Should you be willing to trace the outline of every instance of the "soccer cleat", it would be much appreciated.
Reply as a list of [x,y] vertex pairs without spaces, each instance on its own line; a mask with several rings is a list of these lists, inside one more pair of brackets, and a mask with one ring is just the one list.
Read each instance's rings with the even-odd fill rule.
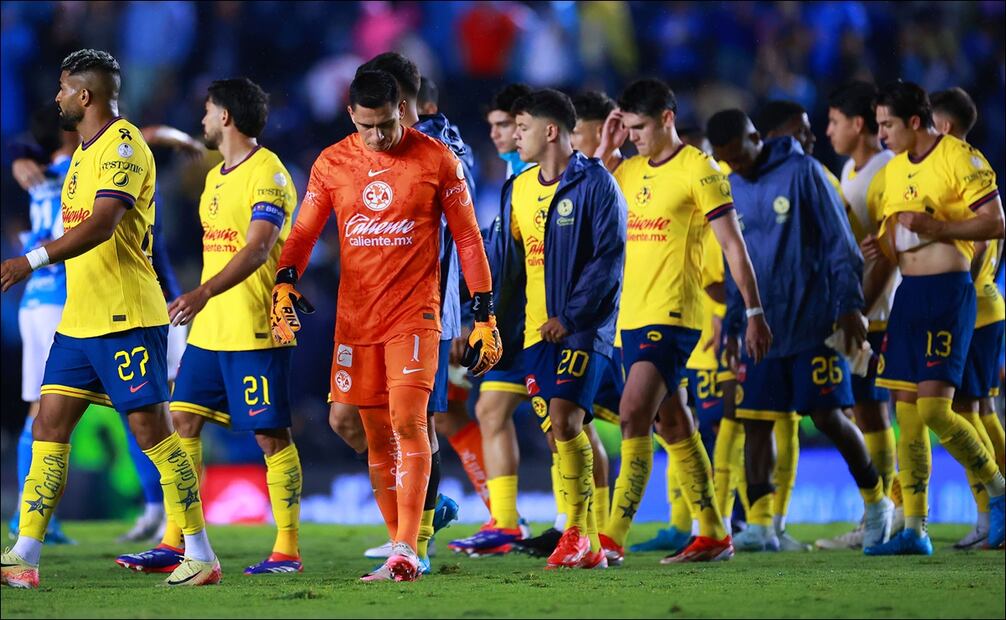
[[453,551],[466,553],[473,557],[481,557],[491,555],[502,555],[512,550],[512,543],[522,540],[522,531],[518,528],[497,528],[494,521],[490,521],[472,536],[452,541],[449,546]]
[[164,585],[171,587],[184,587],[214,585],[220,583],[222,574],[220,563],[216,557],[211,561],[200,561],[190,558],[184,558],[178,566],[164,581]]
[[420,561],[416,553],[409,545],[400,542],[393,545],[392,555],[387,559],[386,564],[394,580],[399,582],[404,581],[416,581],[422,576]]
[[114,562],[124,568],[146,573],[170,573],[177,569],[184,559],[182,549],[161,544],[151,549],[140,553],[119,555]]
[[776,552],[780,550],[780,545],[779,540],[774,531],[774,529],[769,526],[754,524],[748,524],[748,527],[742,532],[733,537],[733,545],[736,551],[749,551],[753,552],[764,551]]
[[864,554],[870,556],[909,555],[932,555],[933,551],[931,540],[927,534],[921,534],[910,528],[905,528],[904,530],[884,543],[873,546],[864,547]]
[[819,539],[815,541],[815,545],[818,549],[825,550],[852,549],[860,549],[863,545],[864,529],[862,521],[854,530],[829,539]]
[[431,562],[429,556],[425,556],[423,557],[419,557],[419,563],[420,573],[423,575],[428,575],[432,573]]
[[624,547],[618,544],[605,534],[600,533],[599,536],[603,551],[607,559],[609,566],[621,566],[624,561],[625,551]]
[[588,537],[581,533],[580,529],[574,526],[566,529],[561,538],[555,550],[547,559],[546,569],[569,568],[577,568],[583,560],[585,555],[590,552],[590,542]]
[[286,555],[278,552],[273,552],[266,560],[248,567],[244,571],[245,575],[303,572],[303,566],[300,557]]
[[891,535],[892,537],[902,531],[905,527],[905,523],[904,506],[897,506],[894,511],[891,529]]
[[392,581],[394,578],[386,561],[385,563],[377,567],[372,571],[360,577],[360,581],[366,582],[385,581]]
[[655,537],[644,542],[635,544],[629,547],[630,552],[665,551],[675,553],[683,549],[688,545],[691,535],[689,532],[684,532],[673,526],[669,528],[659,529]]
[[364,556],[373,559],[383,559],[390,556],[393,543],[390,539],[383,544],[376,547],[370,548],[365,551]]
[[434,534],[444,528],[449,526],[451,522],[457,520],[459,515],[459,506],[454,500],[442,494],[438,494],[433,521]]
[[0,583],[14,588],[35,589],[39,587],[39,576],[38,565],[32,565],[8,548],[0,558]]
[[884,496],[879,503],[866,504],[863,520],[863,539],[862,544],[864,548],[873,547],[885,543],[890,539],[894,510],[893,501]]
[[811,545],[801,542],[790,535],[785,531],[776,534],[779,542],[779,551],[786,552],[808,552],[812,550]]
[[988,536],[988,532],[976,526],[963,537],[963,538],[953,545],[954,549],[965,550],[984,548],[986,544]]
[[532,534],[530,526],[528,522],[525,518],[521,517],[518,520],[518,527],[521,531],[523,539],[531,538],[531,534]]
[[986,548],[997,549],[1004,545],[1004,538],[1006,538],[1006,531],[1004,531],[1006,516],[1006,495],[1000,495],[989,500],[989,527],[988,538],[986,544]]
[[525,553],[533,557],[548,557],[555,549],[559,541],[562,536],[562,532],[554,528],[549,528],[537,536],[512,543],[513,549],[519,552]]
[[128,543],[145,541],[153,538],[161,527],[162,522],[166,520],[162,515],[149,515],[144,513],[139,516],[131,529],[117,539],[119,543]]
[[665,557],[659,563],[664,564],[724,561],[731,559],[735,552],[730,535],[721,540],[717,540],[710,537],[698,536],[694,537],[689,545],[679,552]]
[[50,522],[50,526],[46,533],[44,543],[48,545],[75,545],[78,543],[66,535],[62,528],[58,523],[54,525]]
[[608,568],[608,563],[603,548],[596,551],[589,551],[585,553],[579,564],[575,567],[582,569],[604,569]]

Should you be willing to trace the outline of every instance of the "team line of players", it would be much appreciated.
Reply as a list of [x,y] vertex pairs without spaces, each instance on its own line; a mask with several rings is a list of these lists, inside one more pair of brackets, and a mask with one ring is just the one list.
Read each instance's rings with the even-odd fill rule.
[[[717,159],[683,142],[675,129],[675,95],[659,80],[640,80],[626,88],[613,112],[579,119],[570,98],[550,89],[521,92],[489,115],[498,149],[512,130],[519,165],[536,162],[505,184],[499,215],[483,245],[474,217],[464,163],[441,115],[434,128],[416,112],[420,78],[413,64],[397,54],[383,54],[361,67],[351,87],[349,113],[359,131],[321,153],[295,224],[291,222],[297,193],[280,161],[255,141],[265,122],[265,94],[247,79],[216,82],[206,101],[205,138],[224,155],[224,164],[210,172],[199,210],[204,230],[204,282],[165,308],[148,259],[154,164],[136,128],[114,114],[119,70],[111,56],[87,49],[66,59],[61,77],[60,114],[85,136],[63,188],[64,237],[3,264],[3,290],[41,266],[67,258],[67,305],[46,366],[18,541],[4,559],[4,583],[37,586],[41,539],[65,480],[69,432],[89,400],[125,410],[138,441],[160,471],[171,528],[159,547],[119,563],[142,570],[170,571],[169,585],[217,583],[221,569],[206,538],[198,495],[199,431],[205,418],[254,431],[265,454],[278,535],[272,556],[245,572],[302,571],[297,536],[302,469],[290,435],[286,385],[299,312],[311,310],[295,285],[330,214],[337,214],[342,272],[331,386],[333,427],[368,458],[376,498],[389,530],[388,561],[363,578],[413,580],[429,568],[426,553],[437,511],[438,453],[428,413],[446,411],[446,364],[457,314],[448,301],[459,261],[470,296],[475,327],[453,356],[485,376],[477,410],[484,451],[484,496],[493,518],[478,534],[451,547],[474,554],[504,552],[526,539],[516,511],[516,451],[510,418],[519,399],[529,397],[554,450],[553,478],[565,522],[549,545],[547,567],[598,568],[623,561],[625,538],[653,465],[652,428],[665,448],[686,509],[698,531],[664,562],[724,560],[735,553],[728,521],[741,427],[750,530],[742,548],[777,548],[785,531],[785,483],[773,468],[772,436],[795,437],[794,412],[809,416],[839,449],[865,499],[861,544],[868,554],[924,553],[928,448],[930,427],[987,494],[989,544],[1002,543],[1003,477],[979,433],[985,418],[953,415],[950,402],[963,377],[975,321],[975,292],[969,272],[975,241],[1002,237],[1002,210],[993,174],[981,154],[957,138],[936,134],[926,93],[902,82],[877,93],[852,84],[853,102],[835,104],[828,134],[845,132],[855,165],[842,172],[851,207],[798,140],[807,117],[784,109],[765,141],[739,109],[714,114],[706,131]],[[887,453],[883,462],[842,410],[854,404],[848,359],[894,392],[904,447],[899,447],[906,528],[892,539],[893,443],[883,406],[872,407]],[[607,475],[595,476],[592,416],[617,410],[623,433],[622,464],[609,505]],[[714,448],[716,475],[681,386],[688,365],[699,411],[713,408],[721,386],[728,402]],[[197,315],[170,402],[176,435],[167,424],[164,325],[189,323]],[[866,310],[880,327],[897,270],[901,279],[878,356],[868,355]],[[882,403],[887,397],[868,382],[860,401]],[[640,154],[624,160],[617,149],[629,138]],[[863,232],[868,278],[852,231]],[[594,406],[604,390],[616,394],[611,408]],[[879,149],[876,127],[896,155]],[[472,435],[468,424],[452,435]]]

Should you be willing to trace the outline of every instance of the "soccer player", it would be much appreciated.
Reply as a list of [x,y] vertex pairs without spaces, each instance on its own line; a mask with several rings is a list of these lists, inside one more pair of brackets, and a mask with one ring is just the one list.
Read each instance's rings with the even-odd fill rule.
[[66,261],[67,301],[45,368],[38,416],[35,421],[32,465],[24,484],[20,534],[13,548],[2,556],[2,583],[17,587],[39,587],[38,566],[44,532],[66,484],[71,432],[90,401],[127,411],[130,426],[138,442],[160,472],[167,512],[183,528],[186,556],[165,582],[170,586],[210,585],[220,581],[221,569],[206,535],[195,469],[178,436],[172,429],[164,403],[168,398],[166,355],[168,313],[150,261],[154,215],[153,192],[156,175],[153,158],[138,129],[118,115],[119,65],[109,53],[88,49],[75,52],[64,58],[56,98],[64,129],[78,131],[84,140],[74,153],[62,194],[64,236],[0,265],[0,286],[4,291],[47,264]]
[[494,145],[500,158],[507,164],[506,176],[507,180],[520,173],[528,164],[522,160],[517,152],[515,137],[516,126],[514,117],[511,112],[512,105],[517,99],[530,93],[532,89],[524,83],[508,84],[495,94],[489,108],[486,118],[490,128],[490,138]]
[[503,275],[499,288],[510,293],[500,301],[501,316],[517,316],[524,307],[523,335],[505,327],[507,335],[523,341],[523,364],[529,396],[546,406],[557,450],[559,471],[567,510],[568,523],[545,568],[594,568],[607,566],[590,507],[594,490],[593,451],[583,425],[591,419],[591,409],[601,377],[610,364],[625,244],[624,202],[610,174],[599,163],[573,151],[570,136],[577,120],[573,106],[566,94],[543,88],[514,102],[517,149],[523,162],[537,162],[505,187],[500,217],[501,233],[493,236],[491,250],[500,262],[493,262]]
[[[738,389],[742,391],[736,413],[745,425],[745,461],[748,499],[751,505],[748,529],[736,537],[737,547],[752,550],[779,550],[778,538],[770,520],[773,486],[770,481],[773,460],[772,421],[795,411],[811,417],[816,427],[837,445],[866,502],[865,541],[875,544],[887,539],[894,505],[883,494],[883,484],[872,464],[858,428],[841,411],[852,403],[848,363],[824,343],[836,321],[857,348],[866,335],[861,284],[862,258],[849,229],[840,197],[828,181],[820,164],[805,154],[793,137],[763,141],[746,115],[738,109],[720,111],[708,121],[707,134],[716,156],[731,166],[730,182],[758,280],[765,287],[766,313],[776,339],[764,361],[743,354],[737,367]],[[737,349],[735,338],[744,322],[735,278],[727,277],[728,307],[724,328],[731,358]]]
[[420,115],[430,116],[439,114],[439,86],[430,78],[423,76],[421,78],[419,90],[417,96],[417,110]]
[[594,155],[600,145],[604,123],[615,107],[615,102],[604,93],[599,91],[585,91],[573,96],[572,101],[577,117],[577,122],[571,135],[572,147],[590,157]]
[[875,103],[880,138],[898,155],[885,166],[885,205],[879,241],[874,242],[891,260],[895,256],[903,279],[897,290],[879,363],[877,385],[893,390],[901,434],[898,439],[899,469],[905,509],[906,528],[886,544],[864,548],[868,555],[933,554],[926,527],[931,456],[928,429],[934,430],[944,447],[983,485],[989,498],[989,527],[987,546],[998,547],[1004,540],[1004,480],[995,463],[995,455],[983,445],[973,425],[952,411],[952,400],[962,380],[976,319],[976,297],[970,271],[974,254],[974,242],[1004,237],[1004,216],[994,174],[981,152],[951,135],[940,135],[933,126],[932,107],[924,89],[912,83],[899,81],[882,88]]
[[[1004,432],[995,410],[994,396],[998,395],[998,361],[1003,353],[1006,305],[994,280],[1002,259],[1001,240],[975,241],[975,255],[970,269],[975,283],[977,308],[975,330],[970,346],[960,389],[955,393],[954,409],[974,427],[988,450],[994,454],[999,471],[1003,474]],[[969,95],[960,87],[931,94],[934,125],[941,134],[950,135],[966,142],[967,136],[977,120],[977,110]],[[954,545],[959,549],[977,548],[985,544],[989,527],[988,497],[983,486],[975,478],[972,470],[968,469],[969,484],[978,508],[978,520],[975,528]]]
[[[223,163],[208,172],[199,210],[203,234],[203,271],[200,286],[171,302],[168,311],[174,325],[193,325],[170,405],[173,422],[199,473],[202,464],[200,434],[207,419],[238,431],[252,431],[265,456],[269,495],[278,532],[272,553],[266,560],[245,569],[246,575],[302,571],[298,540],[302,471],[296,446],[292,443],[288,386],[292,347],[275,344],[266,323],[271,302],[271,285],[282,246],[289,233],[297,195],[291,177],[276,155],[257,143],[268,116],[268,97],[257,84],[244,77],[217,81],[209,86],[203,122],[205,144],[223,155]],[[149,551],[121,556],[115,561],[122,566],[148,572],[168,571],[181,553],[181,531],[177,523],[169,523],[160,545]]]
[[358,131],[323,151],[314,165],[301,211],[280,258],[273,295],[273,335],[281,343],[291,342],[300,325],[296,312],[311,309],[294,288],[322,229],[334,210],[340,230],[340,284],[331,385],[333,401],[358,407],[365,428],[372,485],[393,544],[391,557],[363,580],[416,580],[421,573],[417,548],[431,466],[431,447],[427,429],[427,405],[435,381],[440,345],[440,281],[441,219],[446,216],[474,302],[475,325],[465,359],[475,374],[482,374],[498,361],[501,349],[492,306],[491,277],[461,163],[444,145],[401,123],[406,108],[394,76],[381,70],[359,72],[350,86],[349,113]]
[[[848,158],[841,171],[841,189],[848,206],[847,216],[857,243],[877,233],[883,208],[883,167],[894,157],[894,153],[881,147],[877,134],[878,130],[873,105],[877,90],[873,84],[861,81],[853,81],[834,91],[829,98],[829,119],[827,134],[836,153]],[[884,483],[885,495],[890,497],[896,473],[895,466],[896,457],[895,438],[888,411],[889,391],[875,386],[876,364],[870,364],[866,376],[853,375],[851,379],[855,404],[853,409],[855,421],[862,432],[872,461]],[[869,323],[867,339],[873,352],[879,353],[893,298],[895,277],[883,262],[867,258],[863,271],[864,306]],[[818,548],[827,549],[844,548],[857,549],[862,547],[863,528],[862,523],[854,530],[831,539],[822,539],[815,542]]]
[[[619,108],[610,115],[597,154],[613,171],[628,205],[628,232],[624,276],[625,286],[618,317],[626,382],[619,408],[622,425],[622,461],[611,504],[611,515],[601,538],[609,561],[618,564],[624,559],[624,542],[652,469],[653,453],[651,427],[658,418],[683,490],[699,521],[699,535],[679,554],[664,559],[669,562],[714,561],[732,558],[733,546],[713,499],[712,473],[709,459],[679,386],[689,356],[697,344],[704,319],[702,303],[702,235],[707,222],[724,251],[732,271],[736,274],[753,317],[745,341],[752,356],[760,359],[768,349],[772,337],[761,311],[757,285],[733,208],[730,186],[715,161],[698,149],[683,144],[675,129],[677,102],[673,91],[660,80],[642,79],[629,85],[618,100]],[[628,138],[640,154],[622,161],[613,152]]]

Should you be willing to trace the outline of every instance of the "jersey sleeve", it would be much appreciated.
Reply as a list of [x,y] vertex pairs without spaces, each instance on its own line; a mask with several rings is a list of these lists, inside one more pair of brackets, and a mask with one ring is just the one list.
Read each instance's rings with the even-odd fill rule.
[[303,275],[314,247],[333,210],[331,194],[327,180],[332,172],[323,152],[313,165],[307,189],[296,220],[284,245],[278,264],[278,270],[291,266],[295,268],[298,276]]
[[725,215],[733,209],[733,201],[729,181],[713,158],[705,156],[696,162],[693,169],[693,198],[697,207],[705,216],[709,222]]
[[142,145],[133,140],[128,132],[124,132],[119,139],[109,140],[99,158],[99,167],[95,198],[113,198],[122,202],[129,208],[133,208],[147,178],[151,173],[153,164],[147,157],[149,151]]
[[975,148],[961,144],[961,148],[954,148],[950,162],[953,185],[960,195],[963,202],[974,212],[988,202],[995,199],[999,194],[996,182],[996,175],[983,155]]
[[479,292],[488,292],[492,290],[492,279],[484,245],[475,214],[472,200],[465,177],[463,164],[444,146],[441,158],[438,176],[439,185],[438,189],[440,203],[449,228],[457,246],[459,258],[466,283],[472,295]]
[[872,226],[878,226],[883,218],[884,206],[884,197],[886,185],[886,177],[884,167],[873,176],[868,187],[866,197],[866,203],[867,211],[872,220]]
[[271,162],[258,167],[252,180],[252,189],[251,221],[264,220],[282,229],[286,219],[292,215],[292,211],[296,201],[296,192],[289,174],[278,164]]

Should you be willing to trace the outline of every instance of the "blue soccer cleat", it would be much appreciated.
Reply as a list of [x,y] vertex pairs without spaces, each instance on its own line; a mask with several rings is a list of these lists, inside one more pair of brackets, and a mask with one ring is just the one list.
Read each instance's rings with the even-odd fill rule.
[[684,532],[672,526],[669,528],[659,529],[655,537],[649,540],[630,546],[629,551],[634,552],[661,551],[676,552],[685,548],[690,540],[691,536],[689,532]]
[[[68,537],[62,529],[61,525],[58,519],[52,518],[49,524],[46,532],[44,544],[51,545],[76,545],[76,541]],[[19,512],[15,512],[8,524],[9,528],[9,538],[16,541],[19,534]]]
[[244,570],[244,574],[249,575],[303,572],[303,566],[300,558],[279,553],[274,552],[264,561],[248,567]]
[[119,555],[114,562],[124,568],[146,573],[171,573],[180,565],[184,558],[182,549],[162,544],[154,548],[140,553]]
[[419,567],[421,575],[428,575],[432,572],[430,559],[429,556],[420,556],[419,559]]
[[453,551],[466,553],[474,557],[479,557],[489,555],[500,555],[510,552],[513,547],[512,543],[523,540],[523,531],[519,528],[501,528],[495,527],[495,522],[490,522],[472,536],[452,541],[449,546]]
[[1001,495],[994,498],[990,498],[989,505],[989,531],[986,546],[992,549],[996,549],[1004,545],[1004,529],[1006,518],[1006,495]]
[[457,520],[459,515],[459,506],[454,500],[442,494],[438,494],[434,515],[433,526],[435,533],[444,528],[449,526],[451,522]]
[[927,534],[920,535],[914,529],[906,528],[897,535],[889,539],[886,543],[864,548],[864,554],[870,556],[911,555],[933,555],[933,549],[932,542]]

